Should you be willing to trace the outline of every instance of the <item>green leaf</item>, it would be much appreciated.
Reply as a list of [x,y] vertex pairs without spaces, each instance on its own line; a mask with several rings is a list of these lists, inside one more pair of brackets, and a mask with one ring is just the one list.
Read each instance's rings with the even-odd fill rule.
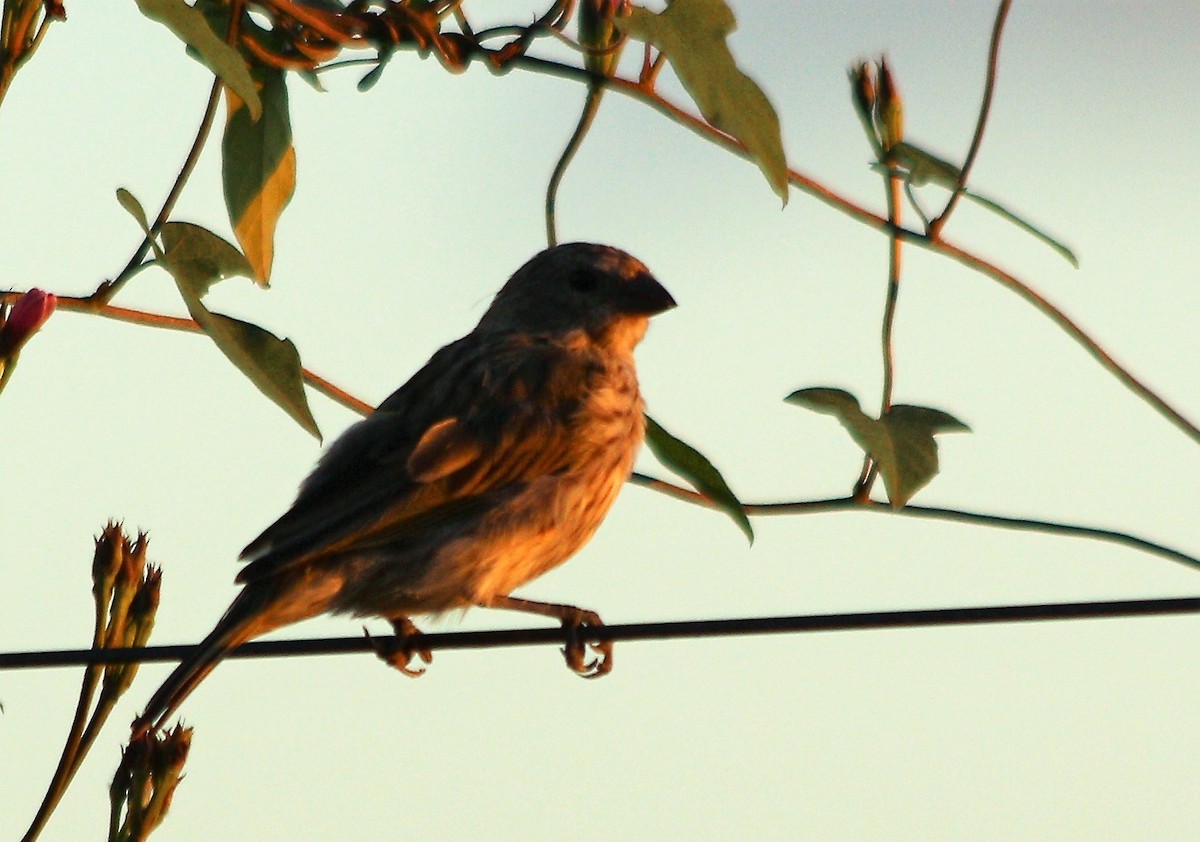
[[162,225],[161,233],[166,261],[174,267],[173,276],[182,283],[186,283],[196,297],[203,297],[214,283],[235,276],[254,278],[253,269],[243,254],[234,246],[216,234],[200,226],[183,222],[169,222]]
[[895,163],[907,171],[907,178],[912,185],[918,187],[933,183],[954,191],[961,181],[962,172],[960,168],[928,152],[905,141],[901,141],[890,148],[889,153]]
[[241,97],[230,89],[226,90],[228,116],[222,143],[222,174],[226,205],[235,235],[254,271],[254,277],[263,287],[268,284],[273,258],[274,233],[279,218],[294,192],[296,176],[296,158],[292,140],[285,74],[280,69],[256,68],[254,74],[262,104],[262,117],[256,121]]
[[213,31],[202,12],[181,0],[137,0],[138,7],[145,16],[166,26],[198,54],[202,62],[245,102],[253,119],[257,120],[262,108],[254,81],[246,63],[237,50],[225,43]]
[[627,16],[616,17],[615,24],[628,36],[652,44],[666,55],[681,83],[692,97],[708,122],[743,143],[777,195],[786,203],[788,196],[788,173],[777,114],[761,88],[738,68],[726,42],[726,36],[736,29],[735,16],[723,0],[672,0],[665,11],[657,15],[634,5]]
[[[129,212],[139,224],[144,234],[148,236],[150,227],[147,217],[141,204],[131,192],[124,188],[117,188],[116,197],[121,206]],[[151,240],[156,254],[160,254],[157,244]]]
[[900,404],[894,405],[879,419],[869,417],[862,410],[857,398],[844,390],[824,387],[814,387],[795,391],[786,398],[788,402],[836,417],[859,445],[876,462],[891,504],[897,509],[902,507],[939,472],[936,433],[970,431],[967,426],[949,413],[932,408]]
[[378,62],[375,67],[361,78],[357,84],[357,90],[360,92],[366,92],[375,86],[381,77],[384,70],[394,54],[394,48],[390,45],[382,45],[379,49]]
[[[920,148],[902,141],[890,150],[894,163],[905,171],[905,178],[915,187],[933,184],[952,190],[958,189],[962,175],[960,168]],[[1071,249],[1036,226],[994,201],[964,188],[963,194],[1022,229],[1053,249],[1077,269],[1079,265],[1078,259]]]
[[964,190],[964,195],[1011,222],[1024,230],[1054,250],[1070,263],[1077,270],[1079,266],[1078,258],[1071,249],[1045,232],[994,201],[969,190]]
[[225,355],[263,394],[279,406],[303,428],[319,440],[321,435],[309,407],[304,389],[301,361],[295,345],[289,339],[280,339],[259,326],[207,310],[186,282],[177,276],[177,284],[192,317]]
[[704,455],[691,446],[670,434],[651,417],[646,414],[646,444],[657,459],[665,466],[683,477],[733,519],[752,544],[754,539],[753,529],[741,503],[729,487],[721,474]]
[[[238,261],[213,240],[232,250],[232,246],[204,229],[179,223],[164,225],[163,239],[168,243],[165,250],[151,237],[151,244],[158,261],[173,276],[190,315],[226,356],[262,393],[278,405],[304,429],[320,441],[321,435],[309,407],[303,385],[303,371],[298,351],[290,340],[280,339],[258,326],[210,311],[202,304],[199,296],[220,278],[204,278],[199,269],[206,260],[212,260],[211,268],[221,274]],[[117,192],[118,201],[138,222],[145,234],[149,235],[149,225],[141,205],[129,191],[121,187]],[[207,258],[195,259],[197,253],[208,254]],[[168,236],[166,232],[172,224],[176,226]]]

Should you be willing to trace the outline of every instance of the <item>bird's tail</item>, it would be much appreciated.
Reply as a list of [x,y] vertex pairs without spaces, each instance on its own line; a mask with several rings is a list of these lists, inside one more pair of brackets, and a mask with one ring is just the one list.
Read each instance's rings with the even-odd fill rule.
[[253,588],[247,587],[239,594],[212,631],[199,645],[168,677],[150,699],[143,713],[132,724],[132,737],[137,738],[149,731],[161,729],[167,720],[198,685],[226,655],[246,641],[272,630],[283,624],[269,620],[269,612],[263,610],[263,595]]

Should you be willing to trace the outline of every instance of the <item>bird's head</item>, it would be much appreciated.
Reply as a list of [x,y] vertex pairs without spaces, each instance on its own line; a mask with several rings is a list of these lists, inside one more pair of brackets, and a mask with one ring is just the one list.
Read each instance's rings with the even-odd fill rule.
[[479,324],[478,330],[519,331],[538,333],[565,334],[582,329],[594,340],[620,351],[631,351],[645,332],[649,317],[676,306],[674,299],[641,262],[624,251],[607,246],[587,243],[569,243],[550,248],[534,256],[515,273],[498,293]]

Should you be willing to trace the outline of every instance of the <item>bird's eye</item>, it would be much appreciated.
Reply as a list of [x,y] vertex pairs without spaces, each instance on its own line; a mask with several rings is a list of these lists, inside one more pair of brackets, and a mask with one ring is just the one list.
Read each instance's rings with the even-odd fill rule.
[[599,278],[595,273],[591,272],[578,271],[571,274],[569,281],[570,286],[575,290],[581,293],[592,293],[599,285]]

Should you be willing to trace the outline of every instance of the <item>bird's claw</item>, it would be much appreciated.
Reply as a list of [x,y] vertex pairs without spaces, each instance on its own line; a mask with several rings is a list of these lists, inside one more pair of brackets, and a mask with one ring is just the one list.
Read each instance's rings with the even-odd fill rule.
[[[596,642],[587,642],[583,633],[585,627],[596,628],[604,625],[598,614],[592,611],[576,609],[577,613],[562,617],[562,624],[567,636],[567,644],[561,651],[569,668],[582,677],[590,679],[598,678],[611,672],[613,665],[613,644],[611,640],[604,640]],[[586,651],[589,647],[599,656],[588,661]]]
[[415,655],[425,664],[431,664],[433,657],[431,650],[427,648],[418,648],[413,645],[412,638],[421,634],[420,630],[405,616],[398,619],[390,620],[395,636],[390,639],[376,639],[364,626],[364,632],[379,658],[407,676],[417,678],[425,673],[425,667],[413,668],[409,666]]

